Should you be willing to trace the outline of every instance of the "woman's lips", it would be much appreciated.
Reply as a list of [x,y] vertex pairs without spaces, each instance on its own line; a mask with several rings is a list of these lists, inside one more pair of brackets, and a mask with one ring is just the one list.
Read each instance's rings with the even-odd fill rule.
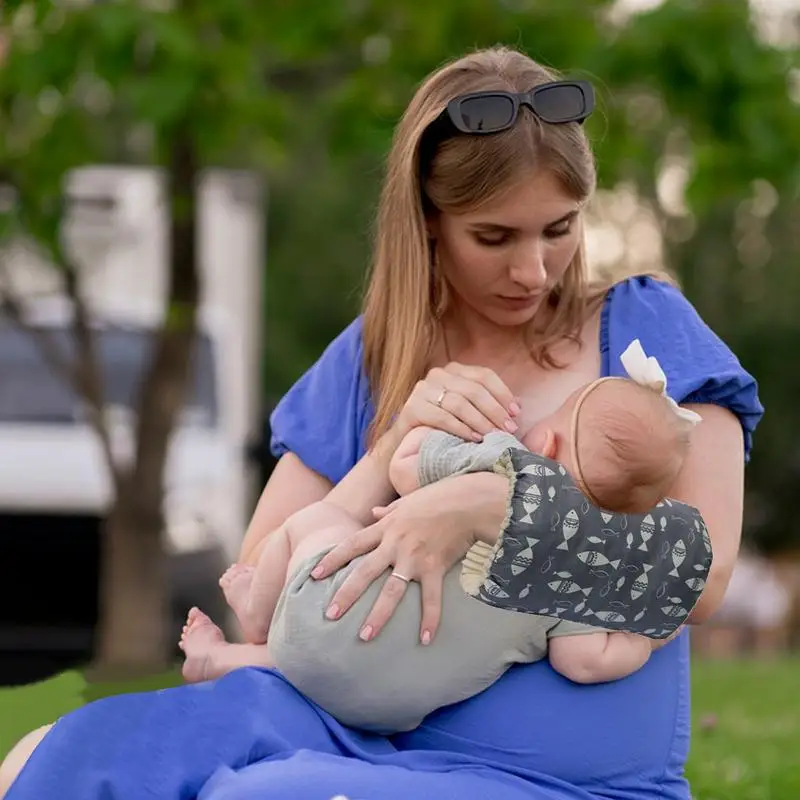
[[541,295],[539,294],[533,294],[535,295],[519,296],[497,296],[500,302],[510,308],[518,310],[526,309],[536,305],[540,301]]

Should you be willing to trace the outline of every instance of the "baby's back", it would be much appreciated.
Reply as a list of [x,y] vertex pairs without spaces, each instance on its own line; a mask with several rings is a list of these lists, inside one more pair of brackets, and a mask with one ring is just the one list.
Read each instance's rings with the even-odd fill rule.
[[273,619],[268,645],[276,666],[294,686],[344,724],[382,734],[414,729],[431,711],[475,695],[491,685],[514,663],[529,663],[541,659],[546,653],[548,631],[556,625],[555,619],[494,608],[469,596],[461,587],[459,579],[461,564],[450,570],[444,581],[441,624],[433,642],[426,647],[420,644],[421,600],[419,584],[412,582],[397,609],[378,637],[366,644],[357,635],[383,585],[383,579],[376,580],[346,614],[335,622],[324,619],[324,609],[359,559],[327,579],[314,581],[309,574],[324,553],[320,553],[304,562],[287,583]]

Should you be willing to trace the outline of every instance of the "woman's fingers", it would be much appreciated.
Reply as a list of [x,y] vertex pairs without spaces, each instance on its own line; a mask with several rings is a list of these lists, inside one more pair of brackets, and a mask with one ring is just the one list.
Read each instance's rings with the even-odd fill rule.
[[428,401],[427,407],[417,415],[424,424],[441,431],[449,433],[466,441],[472,440],[478,442],[482,440],[484,432],[488,432],[484,423],[474,427],[464,422],[457,416],[444,408],[444,404],[440,407]]
[[329,619],[337,619],[347,612],[356,601],[360,598],[370,585],[391,567],[391,559],[384,549],[378,548],[371,553],[365,556],[350,572],[331,600],[324,614]]
[[458,375],[451,375],[444,385],[445,392],[440,407],[451,413],[474,430],[484,435],[496,429],[514,432],[517,426],[507,409],[481,384]]
[[445,367],[445,371],[462,377],[479,384],[486,388],[489,392],[511,416],[516,416],[520,409],[515,396],[502,380],[493,370],[483,367],[468,365],[463,365],[452,362]]
[[390,513],[395,509],[400,499],[394,501],[387,506],[379,506],[373,507],[372,512],[376,520],[382,519]]
[[380,593],[364,622],[358,637],[367,642],[375,638],[380,632],[391,617],[408,589],[410,578],[398,569],[387,577]]
[[429,644],[436,634],[441,617],[443,585],[444,575],[436,573],[431,573],[421,578],[420,582],[421,588],[422,616],[420,630],[420,640],[423,645]]
[[311,572],[311,577],[315,579],[322,579],[334,573],[357,557],[374,550],[381,542],[383,536],[377,522],[351,535],[325,555]]
[[519,407],[510,391],[494,372],[478,367],[467,367],[453,363],[444,368],[433,368],[417,391],[418,396],[427,402],[427,408],[417,408],[418,416],[432,426],[466,437],[454,430],[441,416],[436,414],[436,409],[446,412],[456,420],[482,436],[493,430],[499,429],[513,432],[517,429],[513,417],[519,413]]

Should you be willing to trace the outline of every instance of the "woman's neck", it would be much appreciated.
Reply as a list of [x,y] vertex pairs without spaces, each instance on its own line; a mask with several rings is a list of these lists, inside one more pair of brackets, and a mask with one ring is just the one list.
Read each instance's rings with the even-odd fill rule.
[[494,367],[498,364],[507,364],[519,359],[530,359],[530,352],[526,342],[526,332],[523,326],[510,327],[497,325],[478,314],[471,309],[454,306],[442,318],[443,344],[447,361],[457,361]]

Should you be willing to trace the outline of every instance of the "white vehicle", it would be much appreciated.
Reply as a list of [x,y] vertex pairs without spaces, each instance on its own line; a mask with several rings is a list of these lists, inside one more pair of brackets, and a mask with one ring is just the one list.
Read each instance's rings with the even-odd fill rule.
[[[216,582],[222,568],[235,557],[254,503],[257,478],[248,458],[248,445],[260,437],[262,420],[260,374],[263,257],[263,210],[253,178],[220,172],[207,175],[201,187],[199,231],[203,292],[187,402],[170,443],[165,473],[165,546],[171,557],[174,624],[177,630],[189,605],[202,604],[221,616],[223,609]],[[91,652],[97,613],[99,530],[112,498],[112,485],[96,433],[90,426],[83,401],[48,364],[30,331],[0,316],[0,524],[4,562],[25,572],[31,590],[21,595],[8,580],[0,591],[0,666],[25,660],[25,679],[32,677],[31,659],[39,652],[41,674],[84,660]],[[72,212],[65,234],[80,269],[103,378],[106,416],[115,460],[122,465],[133,455],[136,392],[155,332],[163,317],[167,255],[160,175],[152,169],[89,168],[74,174],[68,188]],[[69,353],[72,309],[61,291],[58,274],[29,248],[17,246],[5,260],[0,279],[25,301],[26,327],[45,335],[56,346]],[[1,667],[0,683],[14,681]]]

